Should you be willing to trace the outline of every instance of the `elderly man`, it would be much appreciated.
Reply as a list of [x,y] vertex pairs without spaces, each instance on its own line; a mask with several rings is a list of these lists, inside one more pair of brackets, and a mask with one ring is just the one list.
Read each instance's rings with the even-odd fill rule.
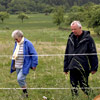
[[[89,73],[93,73],[92,74],[96,73],[98,66],[98,61],[96,49],[95,44],[91,36],[90,37],[90,32],[88,31],[83,31],[82,28],[81,23],[78,21],[73,21],[71,24],[71,29],[72,31],[70,35],[69,36],[68,43],[67,41],[67,46],[65,51],[64,66],[64,71],[67,76],[69,70],[70,72],[70,81],[73,88],[72,91],[72,95],[78,95],[78,91],[77,89],[78,85],[80,86],[83,91],[86,95],[89,95],[89,90],[88,79]],[[72,54],[76,54],[75,55],[71,55]],[[71,54],[69,55],[67,54]]]
[[11,73],[15,71],[16,71],[17,75],[17,80],[21,88],[23,88],[23,92],[26,98],[27,97],[28,97],[27,89],[26,84],[26,80],[25,82],[27,74],[29,73],[29,69],[31,68],[31,69],[35,70],[37,65],[38,65],[38,58],[37,53],[34,47],[31,42],[27,39],[23,37],[23,32],[19,30],[16,30],[12,32],[12,37],[13,37],[15,41],[15,45],[12,58],[11,69]]

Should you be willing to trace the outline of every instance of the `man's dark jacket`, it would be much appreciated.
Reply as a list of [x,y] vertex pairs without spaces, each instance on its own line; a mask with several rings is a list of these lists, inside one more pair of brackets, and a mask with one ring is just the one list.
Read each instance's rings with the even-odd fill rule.
[[[83,32],[79,41],[77,44],[77,47],[76,44],[75,37],[76,37],[72,32],[69,36],[69,38],[67,44],[66,51],[65,51],[64,66],[64,72],[68,72],[70,70],[74,68],[81,69],[88,72],[95,71],[97,71],[98,65],[97,51],[96,50],[95,44],[91,36],[90,37],[90,32],[88,31],[83,31]],[[72,54],[76,54],[77,55],[72,55]]]

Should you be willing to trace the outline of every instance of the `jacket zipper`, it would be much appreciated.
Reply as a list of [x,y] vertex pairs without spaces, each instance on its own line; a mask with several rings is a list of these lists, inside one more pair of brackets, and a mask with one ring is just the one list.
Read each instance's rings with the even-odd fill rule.
[[80,43],[81,43],[87,40],[88,39],[84,39],[80,41],[77,46],[78,47]]

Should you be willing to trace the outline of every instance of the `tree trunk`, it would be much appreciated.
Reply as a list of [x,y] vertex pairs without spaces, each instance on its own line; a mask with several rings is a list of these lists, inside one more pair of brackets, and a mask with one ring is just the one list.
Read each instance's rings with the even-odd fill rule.
[[23,24],[23,20],[22,18],[22,22]]
[[100,36],[100,33],[98,31],[97,35]]
[[2,21],[3,24],[4,19],[1,19]]

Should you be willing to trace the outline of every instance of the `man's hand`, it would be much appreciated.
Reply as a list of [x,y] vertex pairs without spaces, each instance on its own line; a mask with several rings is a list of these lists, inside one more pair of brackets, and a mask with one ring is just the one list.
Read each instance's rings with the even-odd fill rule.
[[66,76],[68,73],[69,72],[65,72]]
[[37,70],[36,69],[36,67],[32,67],[33,71]]
[[95,74],[97,72],[95,71],[91,71],[91,74]]

